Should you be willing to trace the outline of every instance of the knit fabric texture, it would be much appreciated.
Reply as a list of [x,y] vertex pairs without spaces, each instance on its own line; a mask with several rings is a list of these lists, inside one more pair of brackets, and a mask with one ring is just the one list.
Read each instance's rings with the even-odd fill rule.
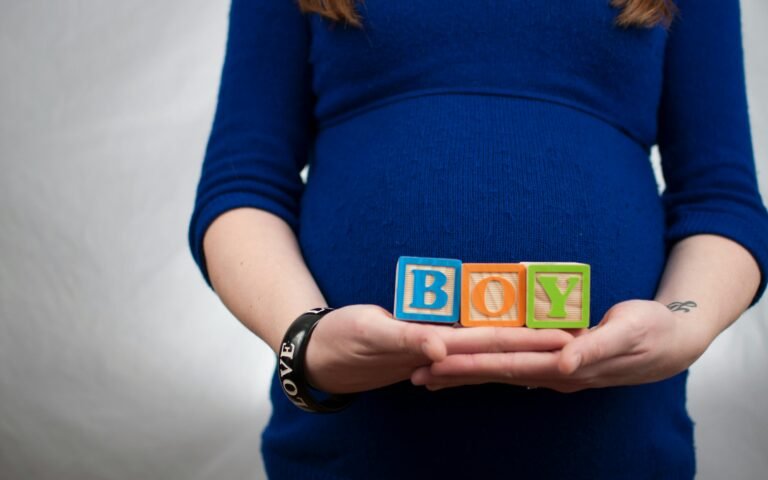
[[[589,263],[592,271],[591,323],[596,325],[611,306],[626,299],[653,299],[671,246],[685,237],[706,232],[730,238],[749,250],[762,270],[753,306],[765,291],[768,267],[768,214],[758,191],[747,106],[738,0],[676,0],[679,12],[669,28],[621,28],[614,23],[619,11],[606,0],[496,1],[421,0],[417,1],[367,0],[356,5],[364,21],[361,29],[302,12],[292,0],[232,0],[228,38],[216,113],[204,159],[188,233],[191,252],[209,286],[202,241],[207,228],[218,215],[237,207],[261,208],[280,217],[294,230],[309,268],[330,306],[377,304],[392,311],[397,257],[402,255],[455,258],[468,262],[571,261]],[[311,415],[296,408],[284,396],[274,376],[271,393],[273,414],[263,435],[262,453],[268,473],[275,478],[528,478],[611,479],[692,478],[695,471],[693,425],[685,408],[687,371],[664,381],[638,386],[597,389],[568,394],[493,384],[432,392],[403,383],[361,394],[352,407],[333,415]],[[649,157],[654,144],[660,150],[665,188],[660,195]],[[299,174],[309,164],[306,184]]]

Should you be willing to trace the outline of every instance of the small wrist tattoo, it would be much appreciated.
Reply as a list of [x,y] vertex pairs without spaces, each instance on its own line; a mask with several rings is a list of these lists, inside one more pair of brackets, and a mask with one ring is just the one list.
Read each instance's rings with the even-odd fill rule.
[[697,304],[693,301],[677,301],[669,303],[667,306],[672,312],[677,311],[690,312],[690,309],[697,307]]

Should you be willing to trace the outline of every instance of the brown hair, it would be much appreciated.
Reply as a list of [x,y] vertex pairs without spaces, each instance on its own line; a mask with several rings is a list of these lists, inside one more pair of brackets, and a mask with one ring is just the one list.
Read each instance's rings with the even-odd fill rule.
[[[672,0],[610,0],[610,6],[622,9],[616,19],[616,25],[623,27],[653,27],[660,24],[667,28],[677,12],[677,8]],[[343,21],[357,27],[362,27],[361,18],[354,6],[355,0],[297,0],[301,11],[306,13],[310,12],[319,14],[334,21]]]

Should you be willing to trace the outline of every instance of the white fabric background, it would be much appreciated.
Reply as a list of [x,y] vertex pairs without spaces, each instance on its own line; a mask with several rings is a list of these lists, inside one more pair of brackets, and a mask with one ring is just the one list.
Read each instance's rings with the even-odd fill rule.
[[[226,33],[227,0],[135,0],[126,2],[98,0],[0,0],[0,253],[0,479],[230,479],[263,478],[258,442],[269,411],[267,388],[273,360],[269,350],[234,319],[204,284],[187,248],[186,229],[213,110]],[[689,407],[696,422],[700,478],[759,479],[768,473],[768,416],[763,405],[768,391],[768,314],[765,300],[722,335],[692,370]],[[768,21],[768,4],[762,0],[743,0],[745,45],[753,132],[762,192],[768,192],[768,34],[762,28]]]

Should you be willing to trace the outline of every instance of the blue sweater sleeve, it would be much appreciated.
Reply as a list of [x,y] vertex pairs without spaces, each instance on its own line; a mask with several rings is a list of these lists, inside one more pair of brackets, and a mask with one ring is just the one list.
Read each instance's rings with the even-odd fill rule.
[[667,216],[667,230],[666,239],[668,248],[684,237],[704,233],[716,234],[732,239],[750,251],[761,269],[760,286],[750,306],[757,302],[765,291],[768,269],[768,215],[758,189],[748,113],[742,44],[739,0],[678,0],[679,15],[671,26],[666,48],[663,86],[658,121],[659,128],[657,141],[662,160],[662,168],[666,186],[662,198]]
[[209,137],[188,230],[189,246],[207,284],[211,286],[203,250],[203,237],[206,230],[216,217],[228,210],[240,207],[252,207],[268,211],[280,217],[296,232],[298,224],[299,200],[304,187],[299,173],[307,162],[308,148],[314,127],[312,112],[314,99],[308,57],[309,34],[307,22],[293,0],[232,0],[229,16],[229,28],[216,112]]

